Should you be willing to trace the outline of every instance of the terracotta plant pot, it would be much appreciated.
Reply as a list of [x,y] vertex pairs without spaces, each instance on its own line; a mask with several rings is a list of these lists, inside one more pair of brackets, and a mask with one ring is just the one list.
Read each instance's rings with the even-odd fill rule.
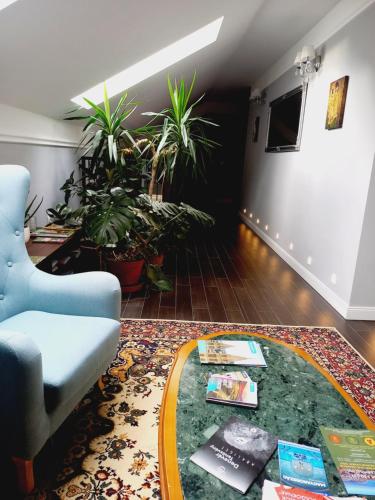
[[143,259],[131,262],[122,261],[118,261],[107,259],[107,270],[113,274],[119,279],[122,291],[126,293],[136,292],[141,290],[143,286],[141,279],[143,269],[145,261]]
[[160,255],[155,255],[150,258],[149,261],[150,264],[160,266],[160,267],[163,265],[164,261],[164,254],[158,254]]

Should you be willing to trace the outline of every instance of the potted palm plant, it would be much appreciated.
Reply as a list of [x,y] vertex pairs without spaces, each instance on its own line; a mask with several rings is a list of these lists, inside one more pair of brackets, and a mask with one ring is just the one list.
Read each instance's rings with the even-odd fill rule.
[[194,114],[197,104],[204,98],[204,94],[194,102],[191,102],[192,93],[196,82],[196,75],[194,74],[191,84],[187,85],[184,79],[172,83],[169,76],[167,82],[171,105],[159,112],[145,112],[141,114],[152,118],[147,127],[147,132],[151,133],[151,143],[150,147],[152,152],[151,167],[151,177],[147,194],[152,195],[154,191],[154,186],[158,179],[170,186],[170,198],[174,201],[180,199],[183,185],[188,180],[194,179],[201,181],[205,181],[206,162],[211,149],[219,144],[207,137],[205,131],[208,126],[219,126],[213,122]]

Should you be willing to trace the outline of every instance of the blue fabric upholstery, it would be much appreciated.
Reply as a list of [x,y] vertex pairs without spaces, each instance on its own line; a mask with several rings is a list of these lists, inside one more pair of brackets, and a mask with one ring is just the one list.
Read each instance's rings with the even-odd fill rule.
[[86,273],[69,276],[54,276],[41,272],[31,263],[26,250],[23,237],[24,209],[29,187],[29,173],[25,168],[14,165],[0,167],[0,401],[0,423],[3,430],[0,441],[11,455],[31,460],[37,454],[51,434],[59,427],[75,406],[103,372],[114,357],[119,335],[119,323],[121,292],[117,278],[110,274],[102,272]]

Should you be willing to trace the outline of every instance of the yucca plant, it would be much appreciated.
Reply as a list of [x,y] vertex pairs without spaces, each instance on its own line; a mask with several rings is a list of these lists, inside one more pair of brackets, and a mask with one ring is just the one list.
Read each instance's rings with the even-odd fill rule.
[[[195,73],[191,85],[187,85],[184,79],[172,83],[169,76],[167,82],[171,106],[157,113],[153,112],[146,112],[142,115],[153,117],[148,127],[153,133],[152,143],[153,153],[152,159],[151,178],[149,186],[149,195],[153,193],[155,183],[158,177],[173,184],[178,174],[180,182],[188,178],[205,180],[206,163],[208,154],[212,148],[218,145],[216,142],[206,137],[205,130],[206,126],[216,126],[218,125],[201,117],[193,115],[194,108],[203,99],[204,95],[192,103],[190,101],[196,80]],[[156,121],[162,122],[149,128]]]
[[97,105],[87,98],[83,98],[86,103],[92,108],[93,112],[89,115],[70,116],[65,118],[67,120],[82,120],[86,122],[83,128],[83,135],[79,147],[82,151],[82,156],[90,155],[92,158],[91,162],[92,168],[97,170],[96,174],[100,176],[100,168],[107,181],[112,182],[115,167],[120,163],[125,161],[122,155],[119,156],[119,151],[128,145],[136,147],[131,130],[124,125],[125,122],[137,108],[138,103],[133,100],[127,100],[127,93],[121,96],[115,109],[112,112],[107,92],[106,86],[104,83],[103,92],[103,106]]

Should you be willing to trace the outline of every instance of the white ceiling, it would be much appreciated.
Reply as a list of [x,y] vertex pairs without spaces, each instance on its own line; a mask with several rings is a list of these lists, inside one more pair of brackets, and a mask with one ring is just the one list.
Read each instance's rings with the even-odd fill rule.
[[190,77],[197,69],[199,92],[214,86],[248,86],[322,18],[340,0],[211,0],[160,0],[156,1],[146,0],[19,0],[0,12],[0,102],[60,119],[73,106],[70,99],[85,90],[221,16],[224,20],[218,39],[215,43],[128,91],[141,100],[143,110],[158,110],[163,103],[166,93],[166,75]]

